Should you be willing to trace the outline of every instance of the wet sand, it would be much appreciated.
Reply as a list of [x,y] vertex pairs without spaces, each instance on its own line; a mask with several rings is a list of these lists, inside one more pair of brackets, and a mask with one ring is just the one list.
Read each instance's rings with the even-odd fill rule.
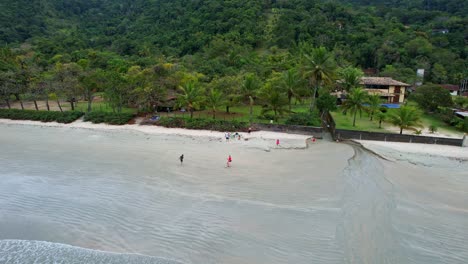
[[[110,263],[162,263],[161,258],[184,263],[465,263],[468,258],[468,189],[467,164],[461,160],[437,156],[422,163],[413,160],[421,155],[375,145],[373,150],[390,158],[387,162],[356,146],[318,141],[306,147],[306,136],[258,132],[252,134],[248,141],[225,142],[219,132],[158,129],[150,127],[151,132],[136,130],[132,127],[109,128],[105,126],[79,128],[79,124],[46,126],[0,121],[0,178],[0,261],[7,259],[12,263],[25,263],[35,255],[30,249],[33,240],[61,243],[33,245],[48,259],[63,257],[65,263],[78,263],[82,260]],[[132,253],[156,257],[134,260],[125,255],[104,255],[59,244],[109,252]],[[228,154],[233,156],[233,168],[224,168]],[[181,166],[177,157],[183,153],[187,157]],[[275,148],[275,138],[280,138],[283,146]]]

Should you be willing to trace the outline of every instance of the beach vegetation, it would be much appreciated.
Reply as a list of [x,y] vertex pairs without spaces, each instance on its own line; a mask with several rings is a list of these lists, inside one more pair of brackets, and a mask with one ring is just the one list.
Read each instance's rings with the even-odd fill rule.
[[374,116],[379,110],[381,108],[382,100],[379,95],[369,95],[367,98],[367,111],[369,112],[370,120],[372,121]]
[[10,119],[15,120],[29,120],[46,122],[70,123],[75,121],[79,118],[85,114],[79,111],[66,111],[62,112],[54,111],[44,111],[30,110],[8,109],[0,109],[0,118]]
[[449,107],[453,105],[452,98],[449,91],[445,89],[438,85],[430,84],[426,84],[417,88],[415,92],[411,94],[411,99],[418,103],[421,108],[429,112],[433,112],[437,111],[441,107]]
[[382,128],[382,122],[384,122],[387,118],[387,117],[386,113],[382,112],[381,113],[380,111],[376,113],[376,119],[378,120],[379,124],[379,128]]
[[135,116],[134,114],[130,113],[122,113],[124,112],[117,113],[109,112],[91,111],[93,112],[88,112],[84,117],[84,121],[86,121],[94,123],[104,123],[114,125],[121,125],[128,124],[130,120],[132,120]]
[[361,69],[349,66],[338,70],[339,84],[343,90],[348,91],[348,92],[352,89],[361,86],[360,81],[361,83],[361,79],[364,75],[364,74]]
[[317,100],[317,109],[321,112],[333,111],[337,110],[337,97],[332,95],[329,93],[324,93],[320,95]]
[[356,117],[357,113],[359,113],[361,117],[362,111],[366,109],[366,105],[365,107],[364,104],[367,100],[368,96],[368,94],[364,89],[360,88],[352,88],[348,94],[346,101],[342,104],[341,109],[344,114],[345,114],[349,111],[353,116],[353,127],[355,127],[356,123]]
[[195,110],[200,108],[201,104],[205,101],[204,93],[204,89],[200,86],[198,82],[191,80],[185,83],[179,87],[180,92],[177,97],[178,105],[185,108],[190,114],[190,118],[193,118],[193,114]]
[[285,71],[282,74],[281,86],[282,85],[286,91],[288,100],[288,110],[291,111],[292,99],[295,98],[300,100],[301,98],[301,91],[304,87],[306,83],[304,79],[302,78],[301,77],[299,72],[294,68],[292,68]]
[[[91,112],[136,113],[154,115],[163,111],[168,114],[177,114],[186,109],[192,117],[206,115],[220,119],[260,122],[284,123],[292,115],[308,111],[315,115],[321,110],[333,108],[329,91],[351,91],[360,86],[360,78],[365,75],[386,76],[411,84],[421,81],[415,74],[416,69],[425,69],[424,83],[459,83],[465,75],[466,63],[465,30],[467,22],[466,1],[448,0],[441,4],[407,0],[396,2],[353,0],[341,0],[330,2],[298,0],[276,1],[206,0],[201,6],[199,1],[140,1],[133,3],[121,0],[83,1],[70,1],[65,5],[57,0],[45,0],[38,4],[32,4],[21,1],[2,7],[3,19],[0,23],[0,107],[5,108]],[[422,96],[419,87],[414,96],[426,112],[435,112],[434,118],[439,118],[439,113],[451,105],[446,95],[436,96],[432,93]],[[377,129],[376,112],[369,102],[369,119],[356,121],[332,111],[339,128]],[[178,88],[194,82],[203,91],[197,92],[199,99],[189,102],[183,98],[189,94]],[[221,92],[224,102],[213,110],[209,97],[212,89]],[[463,107],[462,99],[457,98],[457,106]],[[435,121],[425,114],[423,120]],[[444,114],[449,125],[452,117]],[[218,109],[225,106],[226,115]],[[269,89],[274,89],[270,95],[264,92]]]
[[400,127],[400,134],[402,134],[404,130],[411,130],[416,131],[420,128],[423,127],[421,117],[422,114],[420,110],[414,107],[410,106],[403,106],[395,112],[388,116],[389,122],[396,126]]
[[301,41],[300,46],[300,54],[299,54],[304,72],[304,76],[308,79],[310,88],[312,88],[311,95],[311,103],[310,110],[313,111],[316,101],[317,93],[319,89],[325,85],[329,85],[333,83],[335,79],[336,64],[335,63],[333,54],[324,47],[322,46],[316,48],[311,46],[307,43]]
[[291,114],[285,121],[285,125],[289,125],[312,126],[319,127],[321,126],[321,121],[319,117],[318,113],[310,113],[308,110],[307,112],[303,112],[295,113]]
[[455,106],[458,108],[462,108],[462,109],[466,107],[468,107],[468,99],[467,97],[459,96],[455,96],[454,98],[453,96],[453,101]]
[[213,119],[216,119],[216,113],[220,107],[224,105],[226,101],[221,91],[213,89],[211,89],[208,94],[206,98],[206,103],[209,108],[212,112],[213,116]]
[[244,99],[244,101],[248,101],[249,109],[249,122],[251,123],[253,119],[253,108],[258,91],[262,85],[262,84],[256,74],[250,73],[246,75],[245,75],[242,83],[240,91],[241,95]]
[[282,86],[279,86],[274,83],[268,82],[263,86],[259,92],[259,97],[263,104],[262,110],[262,114],[264,115],[269,112],[273,112],[273,119],[271,120],[278,121],[278,116],[282,116],[289,111],[288,106],[288,102],[287,93],[284,92]]
[[197,129],[201,129],[219,131],[247,131],[249,126],[248,122],[233,120],[224,120],[205,118],[195,118],[173,117],[161,117],[158,121],[154,123],[154,124],[166,127],[175,128]]

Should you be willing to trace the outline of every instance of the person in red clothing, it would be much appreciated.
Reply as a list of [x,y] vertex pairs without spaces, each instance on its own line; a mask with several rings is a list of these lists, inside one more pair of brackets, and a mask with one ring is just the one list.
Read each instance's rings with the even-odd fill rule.
[[230,165],[232,161],[232,158],[230,154],[227,159],[227,167],[232,167]]
[[276,141],[276,146],[279,146],[280,144],[280,140],[278,138]]

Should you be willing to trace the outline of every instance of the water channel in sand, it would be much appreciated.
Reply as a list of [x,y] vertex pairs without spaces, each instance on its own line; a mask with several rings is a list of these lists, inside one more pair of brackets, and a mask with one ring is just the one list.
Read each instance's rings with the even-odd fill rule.
[[[300,149],[304,141],[291,139],[281,141],[287,147],[276,149],[273,140],[254,139],[227,143],[214,138],[161,135],[151,135],[129,131],[113,131],[9,125],[0,125],[0,263],[465,263],[468,258],[468,189],[467,165],[463,164],[449,168],[425,167],[402,162],[390,162],[379,159],[358,147],[342,144],[319,142],[306,149]],[[233,156],[233,168],[224,168],[226,156]],[[178,156],[183,153],[186,158],[182,167],[179,163]]]

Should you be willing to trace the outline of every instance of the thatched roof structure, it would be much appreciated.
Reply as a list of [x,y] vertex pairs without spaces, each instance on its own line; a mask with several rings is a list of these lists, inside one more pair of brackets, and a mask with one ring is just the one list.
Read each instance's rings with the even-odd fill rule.
[[360,83],[363,85],[372,85],[391,86],[403,86],[408,87],[411,85],[401,82],[397,81],[389,77],[362,77]]

